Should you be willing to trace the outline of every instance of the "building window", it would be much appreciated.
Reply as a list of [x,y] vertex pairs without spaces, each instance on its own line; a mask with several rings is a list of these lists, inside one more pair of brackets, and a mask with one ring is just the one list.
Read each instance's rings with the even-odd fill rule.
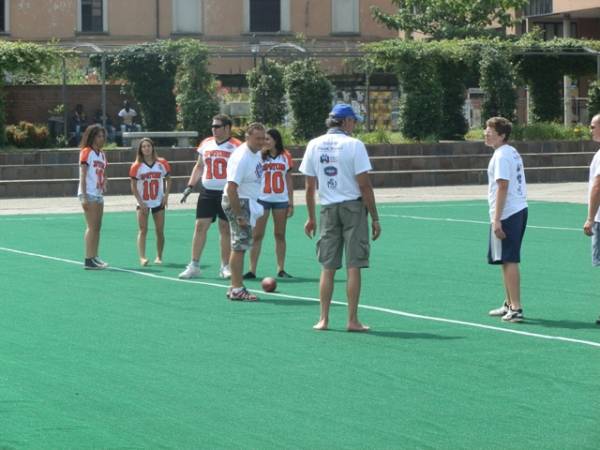
[[244,28],[244,32],[259,33],[265,33],[290,32],[290,0],[244,0],[244,17],[245,21]]
[[359,0],[332,0],[332,33],[347,33],[356,34],[360,32],[359,27]]
[[529,4],[524,8],[524,15],[528,17],[531,16],[543,15],[547,14],[551,14],[553,10],[553,4],[552,0],[530,0]]
[[[537,27],[543,30],[544,34],[544,40],[551,40],[555,38],[560,38],[564,37],[563,32],[563,22],[548,22],[544,23],[540,22],[533,22],[530,26]],[[578,33],[577,26],[577,22],[570,22],[570,33],[569,37],[576,38]]]
[[106,0],[80,0],[79,5],[79,31],[83,32],[100,33],[107,31],[106,23]]
[[0,32],[5,33],[9,31],[8,21],[9,15],[9,0],[0,0]]
[[176,33],[202,33],[202,0],[173,0],[173,31]]

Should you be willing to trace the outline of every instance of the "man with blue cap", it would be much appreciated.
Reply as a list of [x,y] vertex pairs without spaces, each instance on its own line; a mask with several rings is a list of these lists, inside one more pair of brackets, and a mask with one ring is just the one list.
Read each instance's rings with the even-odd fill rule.
[[329,311],[333,293],[335,272],[342,266],[342,257],[345,252],[347,275],[348,331],[364,332],[370,329],[358,321],[358,308],[361,286],[361,269],[369,266],[370,243],[367,214],[371,216],[371,238],[376,241],[381,232],[374,194],[368,172],[372,169],[365,145],[359,140],[350,136],[358,121],[362,122],[363,118],[355,112],[349,104],[338,104],[333,107],[326,122],[328,130],[326,134],[311,140],[308,144],[299,170],[306,176],[306,201],[308,212],[308,219],[304,228],[308,237],[312,238],[316,232],[315,193],[318,189],[320,203],[319,238],[317,245],[318,260],[322,266],[320,281],[320,318],[313,328],[317,330],[327,330],[329,322]]

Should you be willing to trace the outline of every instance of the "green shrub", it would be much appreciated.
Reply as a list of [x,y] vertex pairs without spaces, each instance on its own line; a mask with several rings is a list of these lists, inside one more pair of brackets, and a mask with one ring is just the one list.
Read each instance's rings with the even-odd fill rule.
[[310,139],[324,133],[326,129],[325,122],[331,107],[333,86],[314,59],[309,58],[296,61],[285,67],[284,81],[293,115],[293,135],[295,139]]
[[256,121],[268,124],[278,125],[282,122],[286,112],[284,76],[284,67],[274,61],[269,60],[246,73],[247,77],[250,95],[250,121]]
[[10,125],[6,127],[6,140],[9,145],[13,145],[19,148],[45,148],[48,144],[49,136],[48,127],[41,125],[35,125],[28,122],[22,121],[17,125]]
[[489,118],[497,116],[504,117],[514,122],[517,97],[515,86],[515,75],[514,70],[507,56],[504,52],[492,48],[488,48],[483,52],[480,67],[480,85],[485,93],[483,104],[483,111],[482,118],[483,124]]
[[600,114],[600,81],[596,81],[591,84],[588,93],[589,101],[588,106],[588,110],[590,118],[597,114]]

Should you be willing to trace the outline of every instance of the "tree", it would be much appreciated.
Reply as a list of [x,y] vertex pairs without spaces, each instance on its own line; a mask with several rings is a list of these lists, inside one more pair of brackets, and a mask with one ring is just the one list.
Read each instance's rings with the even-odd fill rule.
[[493,27],[507,27],[514,23],[511,11],[520,9],[527,4],[528,0],[391,0],[391,2],[399,8],[395,14],[389,14],[377,7],[371,7],[372,14],[376,21],[391,29],[405,32],[409,35],[414,32],[419,32],[430,36],[436,39],[445,39],[471,37],[488,35],[494,32]]
[[284,67],[274,61],[268,60],[247,73],[247,77],[250,94],[250,120],[272,125],[277,125],[282,124],[286,111],[284,76]]

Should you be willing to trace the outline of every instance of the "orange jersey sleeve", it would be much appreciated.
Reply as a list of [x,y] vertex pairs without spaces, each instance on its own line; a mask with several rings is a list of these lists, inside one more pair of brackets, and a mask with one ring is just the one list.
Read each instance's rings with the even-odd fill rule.
[[132,164],[130,168],[129,175],[132,178],[137,179],[139,169],[141,165],[141,163],[136,162]]

